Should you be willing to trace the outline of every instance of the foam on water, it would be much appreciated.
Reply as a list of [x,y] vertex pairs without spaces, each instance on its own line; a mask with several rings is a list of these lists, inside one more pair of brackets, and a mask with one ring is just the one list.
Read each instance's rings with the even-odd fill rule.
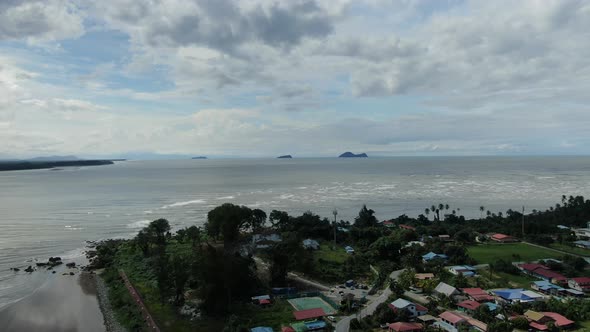
[[205,200],[199,199],[195,199],[197,200],[193,200],[187,201],[177,202],[170,204],[162,206],[162,209],[166,209],[170,208],[186,206],[186,205],[199,204],[205,204],[206,202]]
[[127,224],[127,228],[135,228],[139,229],[148,226],[151,221],[146,219],[137,221]]

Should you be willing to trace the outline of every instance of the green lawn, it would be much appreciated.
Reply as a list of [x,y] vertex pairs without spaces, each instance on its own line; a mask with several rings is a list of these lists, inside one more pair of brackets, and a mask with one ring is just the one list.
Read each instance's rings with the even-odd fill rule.
[[530,261],[548,258],[560,258],[564,254],[522,243],[499,244],[491,243],[472,246],[468,248],[468,254],[477,261],[478,264],[487,264],[492,263],[500,259],[506,260],[511,262],[516,261]]
[[279,331],[283,325],[288,324],[291,322],[295,321],[293,314],[295,310],[286,300],[278,300],[268,308],[262,308],[256,305],[250,304],[245,304],[238,309],[238,315],[242,324],[250,327],[263,326],[267,326],[272,327],[275,331]]
[[577,322],[577,324],[581,327],[578,329],[574,330],[574,332],[586,332],[590,331],[590,321],[585,321],[581,322]]
[[549,246],[553,248],[560,250],[579,255],[586,256],[590,257],[590,250],[577,247],[573,247],[566,244],[565,244],[554,243]]
[[320,249],[315,252],[315,257],[317,260],[321,259],[325,261],[337,263],[343,263],[350,256],[346,252],[342,247],[338,246],[333,250],[331,245],[326,243],[320,244]]

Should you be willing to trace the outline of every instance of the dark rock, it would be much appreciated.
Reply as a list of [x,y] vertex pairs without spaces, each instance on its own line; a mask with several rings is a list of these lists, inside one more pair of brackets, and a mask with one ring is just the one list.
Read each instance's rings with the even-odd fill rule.
[[37,261],[36,266],[41,267],[46,266],[49,264],[47,263],[42,262],[38,262]]
[[72,276],[76,274],[74,272],[70,272],[69,275],[73,275]]
[[13,270],[15,272],[17,272],[21,270],[18,268],[11,268],[11,270]]
[[351,152],[345,152],[338,157],[343,158],[366,158],[368,157],[366,153],[355,154]]
[[56,262],[61,261],[61,257],[50,257],[49,260],[49,262],[55,263]]
[[52,274],[55,274],[56,272],[57,271],[52,271]]
[[66,265],[68,268],[72,268],[76,267],[76,263],[74,262],[69,262],[71,263],[67,263]]
[[32,266],[28,266],[24,271],[30,273],[34,271],[33,267]]

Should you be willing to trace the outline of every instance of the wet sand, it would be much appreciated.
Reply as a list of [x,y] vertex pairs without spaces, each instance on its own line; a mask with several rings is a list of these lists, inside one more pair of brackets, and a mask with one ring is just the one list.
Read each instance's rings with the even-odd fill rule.
[[[102,332],[106,330],[97,297],[96,275],[69,269],[60,269],[39,289],[35,293],[5,308],[0,311],[0,326],[2,331],[27,332],[78,332]],[[76,275],[61,275],[70,271],[75,271]]]

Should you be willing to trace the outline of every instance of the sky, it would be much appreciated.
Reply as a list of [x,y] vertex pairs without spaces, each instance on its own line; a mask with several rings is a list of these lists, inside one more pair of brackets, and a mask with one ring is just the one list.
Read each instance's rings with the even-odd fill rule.
[[584,155],[590,152],[590,2],[570,0],[468,1],[443,0],[421,1],[397,0],[123,0],[0,0],[0,158],[22,158],[47,155],[120,156],[148,154],[262,157],[290,154],[297,156],[335,156],[345,151],[364,152],[374,156],[455,155]]

